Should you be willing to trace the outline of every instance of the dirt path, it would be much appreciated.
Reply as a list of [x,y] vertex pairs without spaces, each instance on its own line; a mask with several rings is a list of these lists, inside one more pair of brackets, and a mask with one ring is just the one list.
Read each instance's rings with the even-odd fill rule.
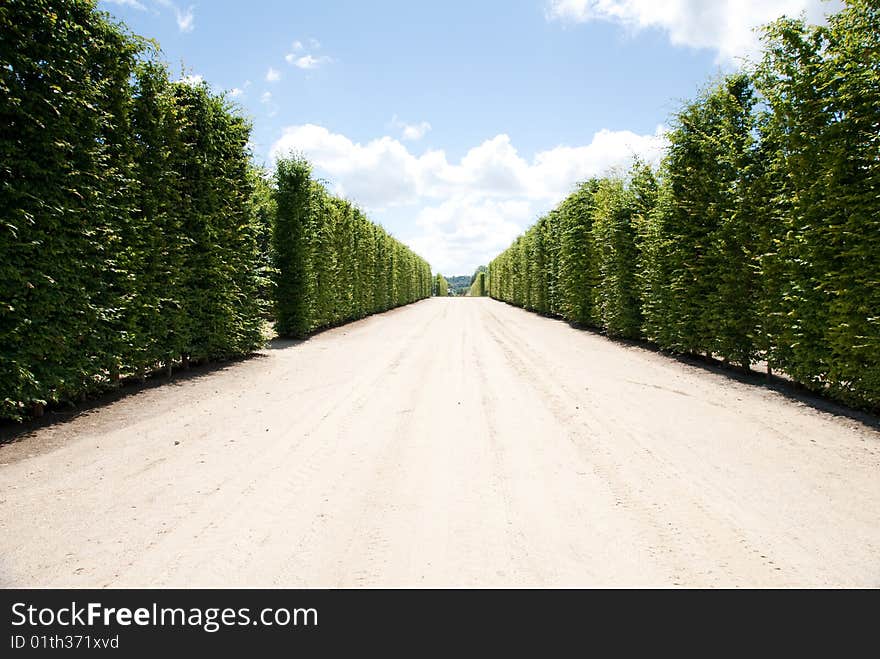
[[849,419],[821,412],[770,391],[590,334],[486,299],[434,299],[342,327],[200,378],[149,389],[0,449],[0,585],[43,586],[880,586],[880,433]]

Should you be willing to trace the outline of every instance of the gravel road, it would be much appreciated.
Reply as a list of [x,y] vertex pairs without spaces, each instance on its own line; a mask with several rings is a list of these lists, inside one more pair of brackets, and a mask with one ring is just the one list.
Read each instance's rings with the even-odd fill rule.
[[141,391],[0,447],[0,586],[661,586],[859,586],[880,587],[880,432],[860,420],[819,409],[782,393],[599,336],[486,299],[432,299],[319,334],[303,343],[279,342],[252,359]]

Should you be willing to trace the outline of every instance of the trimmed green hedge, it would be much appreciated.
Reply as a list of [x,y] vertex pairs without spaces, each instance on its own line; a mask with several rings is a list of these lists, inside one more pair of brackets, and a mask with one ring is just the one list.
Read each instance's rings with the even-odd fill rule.
[[487,279],[486,272],[482,271],[478,271],[474,276],[474,280],[468,292],[468,296],[473,297],[482,297],[488,295],[487,286]]
[[880,162],[877,137],[880,120],[880,42],[880,9],[869,0],[851,0],[825,27],[811,27],[798,20],[782,19],[765,28],[765,59],[753,74],[730,75],[680,111],[669,134],[670,148],[658,173],[637,162],[627,177],[587,181],[489,265],[489,293],[497,299],[628,338],[646,338],[671,351],[709,355],[744,367],[760,359],[806,386],[854,405],[880,410]]
[[880,161],[878,139],[880,128],[880,9],[874,0],[848,0],[843,11],[830,19],[827,27],[810,27],[797,20],[780,20],[766,31],[766,55],[756,75],[756,86],[770,109],[759,117],[762,142],[762,182],[758,197],[763,223],[758,264],[764,275],[761,305],[762,344],[772,365],[813,388],[827,390],[847,402],[880,406]]
[[661,269],[663,284],[662,301],[648,301],[647,324],[658,332],[646,331],[647,336],[664,347],[683,352],[711,354],[748,366],[755,356],[754,333],[755,320],[754,217],[749,211],[750,197],[749,182],[753,167],[755,118],[753,112],[753,89],[747,76],[735,75],[726,79],[683,109],[677,116],[669,136],[670,145],[661,173],[664,186],[662,203],[654,217],[662,244],[652,251],[654,260],[646,260],[646,267]]
[[340,324],[431,296],[433,283],[429,264],[378,226],[370,222],[362,212],[348,202],[330,195],[322,185],[313,179],[310,165],[302,159],[289,158],[278,160],[276,172],[277,213],[273,234],[276,263],[276,324],[279,335],[289,337],[304,337],[315,330]]
[[441,274],[437,274],[435,277],[433,289],[433,296],[439,296],[444,297],[448,296],[448,281]]
[[0,8],[0,286],[0,416],[19,418],[53,401],[74,400],[113,385],[118,379],[188,362],[245,354],[261,344],[256,241],[250,198],[253,187],[248,149],[249,125],[205,85],[173,84],[142,41],[126,33],[86,0],[7,0]]

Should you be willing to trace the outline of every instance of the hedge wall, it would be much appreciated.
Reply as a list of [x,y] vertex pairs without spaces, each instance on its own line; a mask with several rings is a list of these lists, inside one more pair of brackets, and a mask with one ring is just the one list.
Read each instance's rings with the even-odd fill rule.
[[760,115],[762,179],[756,206],[762,210],[761,245],[758,264],[764,276],[761,304],[763,345],[771,364],[811,387],[828,390],[848,403],[880,405],[880,137],[880,6],[873,0],[847,0],[845,10],[831,18],[827,27],[810,27],[797,20],[780,20],[766,31],[766,55],[756,74],[756,86],[770,110]]
[[487,295],[487,279],[486,272],[482,271],[478,271],[474,276],[474,280],[468,292],[468,296],[473,297],[482,297]]
[[880,131],[880,9],[870,0],[852,0],[823,27],[811,27],[798,20],[782,19],[765,28],[765,57],[755,71],[729,76],[687,105],[675,116],[666,157],[658,173],[638,162],[626,177],[587,181],[489,265],[489,292],[497,299],[630,338],[646,338],[671,351],[709,355],[746,367],[760,359],[806,386],[862,408],[880,409],[880,161],[877,136]]
[[278,161],[275,175],[277,208],[273,235],[276,264],[276,324],[279,335],[290,337],[304,337],[315,330],[343,323],[431,296],[433,283],[429,264],[378,226],[370,222],[361,211],[346,201],[330,195],[322,185],[313,179],[310,165],[302,159],[286,158]]
[[444,297],[448,296],[448,281],[441,274],[437,274],[434,279],[433,292],[433,296],[439,296]]
[[124,32],[86,0],[8,0],[0,6],[0,316],[0,416],[18,418],[53,401],[77,399],[114,384],[120,378],[186,362],[245,354],[261,342],[256,270],[257,254],[250,202],[253,185],[249,172],[249,125],[206,87],[172,82],[142,41]]

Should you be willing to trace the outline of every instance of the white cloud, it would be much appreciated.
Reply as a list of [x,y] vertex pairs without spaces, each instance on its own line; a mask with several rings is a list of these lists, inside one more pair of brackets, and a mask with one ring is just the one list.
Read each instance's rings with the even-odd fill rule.
[[131,7],[142,11],[146,10],[146,6],[138,0],[105,0],[106,3],[112,4]]
[[197,74],[189,74],[181,77],[177,82],[181,82],[188,85],[193,86],[197,86],[201,85],[204,81],[204,76]]
[[783,15],[798,16],[804,11],[810,22],[822,22],[825,14],[835,11],[841,6],[838,0],[704,0],[548,0],[546,15],[550,19],[584,22],[600,20],[614,22],[636,31],[648,28],[656,28],[666,31],[673,45],[717,50],[719,62],[731,63],[738,58],[753,56],[759,51],[759,39],[754,29]]
[[334,191],[364,206],[371,213],[382,213],[398,207],[411,208],[416,221],[402,237],[445,274],[465,274],[496,255],[540,213],[544,212],[564,198],[578,181],[603,174],[613,167],[624,165],[635,155],[656,164],[666,144],[662,126],[652,135],[640,135],[627,131],[599,131],[586,146],[560,146],[536,153],[530,161],[519,154],[508,135],[498,135],[470,149],[458,162],[450,162],[443,150],[427,150],[420,154],[412,153],[402,142],[387,136],[361,144],[316,124],[288,126],[269,151],[272,159],[291,152],[304,154],[334,185]]
[[[285,59],[287,63],[302,69],[314,69],[324,64],[332,62],[332,58],[325,56],[318,56],[308,52],[304,52],[306,48],[302,41],[298,40],[292,43],[290,52],[285,55]],[[314,51],[321,49],[321,43],[316,39],[310,37],[307,41],[310,50]]]
[[532,172],[537,174],[540,188],[546,192],[545,196],[550,197],[560,196],[571,188],[572,182],[603,174],[630,161],[635,155],[647,162],[658,165],[666,147],[665,128],[659,125],[654,135],[639,135],[629,131],[612,131],[605,129],[595,134],[590,144],[577,147],[559,146],[553,149],[536,154]]
[[243,97],[246,93],[248,89],[252,84],[251,80],[246,80],[241,87],[236,87],[229,91],[230,98],[238,98]]
[[431,130],[431,126],[430,123],[424,121],[415,125],[406,125],[403,129],[403,139],[414,141],[420,140],[427,132]]
[[190,6],[183,10],[171,0],[156,0],[156,2],[162,6],[171,10],[175,13],[176,20],[178,27],[181,32],[190,32],[194,30],[194,7]]
[[507,135],[498,135],[469,150],[458,163],[450,163],[443,150],[428,150],[417,156],[399,141],[387,136],[362,144],[313,124],[286,127],[281,137],[272,146],[270,154],[273,159],[290,152],[300,152],[332,177],[345,192],[367,206],[375,208],[413,203],[423,198],[442,199],[457,195],[472,194],[487,198],[520,198],[557,201],[568,193],[575,182],[604,173],[636,156],[653,163],[659,161],[666,143],[662,126],[652,135],[638,135],[629,131],[598,131],[589,144],[580,146],[560,146],[536,153],[531,163],[520,155]]
[[412,125],[407,125],[403,126],[402,138],[406,140],[415,141],[422,139],[427,132],[431,130],[431,126],[429,122],[423,121],[418,124]]
[[276,82],[280,80],[281,76],[280,72],[272,67],[269,67],[264,79],[268,82]]
[[301,69],[313,69],[317,68],[321,65],[333,61],[328,56],[314,56],[310,54],[305,55],[300,57],[296,57],[292,55],[288,55],[285,59],[290,63]]
[[415,220],[417,231],[406,240],[412,248],[430,262],[434,270],[450,276],[471,274],[478,265],[484,265],[508,247],[516,237],[533,218],[533,205],[527,200],[498,201],[471,195],[453,197],[437,205],[424,207],[417,213]]
[[425,121],[415,124],[409,124],[402,121],[395,114],[390,124],[401,131],[402,139],[410,141],[417,141],[423,138],[432,128],[430,123]]
[[193,8],[191,7],[184,12],[177,10],[177,25],[181,32],[191,32],[194,28],[194,19]]
[[[185,10],[180,8],[173,0],[154,0],[155,4],[170,10],[174,13],[178,27],[181,32],[191,32],[194,28],[194,6],[189,6]],[[147,11],[147,6],[140,0],[104,0],[105,3],[128,7],[143,11]],[[158,10],[153,9],[153,13],[159,14]]]

